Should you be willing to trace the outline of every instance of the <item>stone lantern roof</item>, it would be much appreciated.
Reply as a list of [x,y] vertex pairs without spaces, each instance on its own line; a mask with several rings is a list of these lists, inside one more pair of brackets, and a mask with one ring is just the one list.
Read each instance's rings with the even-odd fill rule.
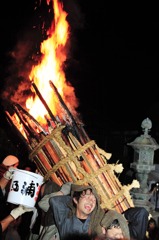
[[148,133],[152,127],[152,123],[150,119],[148,118],[146,118],[146,119],[142,121],[141,126],[143,130],[144,134],[143,134],[136,138],[133,142],[127,144],[133,147],[135,149],[142,149],[140,148],[144,147],[150,148],[156,150],[159,148],[159,146],[154,138],[151,137]]

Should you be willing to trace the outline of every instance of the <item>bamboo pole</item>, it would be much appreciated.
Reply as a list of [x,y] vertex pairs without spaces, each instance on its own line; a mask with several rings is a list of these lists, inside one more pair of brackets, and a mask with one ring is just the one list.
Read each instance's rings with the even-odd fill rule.
[[48,112],[50,116],[54,123],[57,123],[57,121],[55,117],[49,107],[44,99],[41,94],[34,82],[32,82],[32,85],[36,93],[44,106]]
[[[83,161],[80,161],[81,165],[83,165],[86,169],[87,167],[87,171],[89,168],[89,173],[92,173],[99,168],[96,167],[96,165],[94,161],[90,162],[88,158],[88,154],[87,156],[83,153],[81,153],[81,155],[83,159]],[[97,180],[100,186],[102,191],[111,197],[111,195],[108,190],[106,193],[105,189],[108,189],[108,185],[109,186],[104,180],[103,182],[103,178],[100,176],[99,175]],[[69,134],[70,138],[74,144],[77,150],[80,146],[81,147],[80,143],[76,140],[78,139],[75,139],[75,138],[71,133]],[[83,164],[84,162],[84,166]]]
[[[32,151],[30,157],[37,165],[46,178],[50,178],[60,186],[67,181],[89,183],[95,187],[102,198],[102,206],[111,206],[111,208],[115,208],[118,212],[122,212],[128,208],[129,202],[123,191],[122,186],[116,177],[113,170],[101,155],[96,147],[95,142],[90,140],[83,128],[77,124],[74,118],[63,100],[54,84],[50,80],[50,84],[63,109],[70,121],[70,125],[64,126],[58,129],[58,124],[55,118],[43,97],[34,83],[31,84],[51,118],[53,124],[47,133],[45,131],[36,120],[16,104],[15,111],[19,115],[21,123],[23,124],[25,131],[30,143],[29,147]],[[36,132],[36,125],[39,131],[40,132]],[[46,134],[51,133],[50,136]]]

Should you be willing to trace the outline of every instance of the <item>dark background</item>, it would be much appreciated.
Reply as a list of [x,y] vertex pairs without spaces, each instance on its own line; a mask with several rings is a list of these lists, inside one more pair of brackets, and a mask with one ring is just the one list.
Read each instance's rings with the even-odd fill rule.
[[[109,5],[104,1],[92,2],[94,1],[64,0],[64,8],[68,13],[68,19],[71,29],[71,36],[72,44],[66,72],[67,79],[75,88],[80,105],[78,110],[82,117],[86,130],[91,138],[95,140],[99,146],[112,153],[114,162],[119,159],[124,162],[124,153],[127,142],[133,141],[136,137],[142,134],[141,123],[147,117],[151,119],[152,123],[152,129],[151,134],[158,142],[159,120],[159,97],[158,90],[159,68],[159,22],[158,18],[154,18],[148,5],[146,11],[143,6],[135,5]],[[45,35],[45,30],[53,16],[48,13],[45,1],[38,2],[30,1],[18,1],[4,1],[1,8],[0,20],[1,36],[1,62],[0,66],[1,78],[1,93],[5,87],[12,88],[16,85],[16,81],[11,81],[8,87],[6,78],[10,77],[14,80],[16,76],[11,52],[15,53],[18,52],[19,41],[27,50],[28,58],[32,51],[36,52]],[[4,148],[4,137],[1,138],[1,159],[7,154],[13,151],[15,145],[18,149],[14,150],[16,154],[21,154],[24,159],[27,155],[22,144],[17,136],[15,137],[13,128],[9,129],[3,114],[3,105],[2,108],[1,127],[6,136],[6,142]],[[45,28],[42,28],[42,24],[45,20]],[[13,149],[9,145],[14,144]],[[25,64],[19,67],[24,68]]]

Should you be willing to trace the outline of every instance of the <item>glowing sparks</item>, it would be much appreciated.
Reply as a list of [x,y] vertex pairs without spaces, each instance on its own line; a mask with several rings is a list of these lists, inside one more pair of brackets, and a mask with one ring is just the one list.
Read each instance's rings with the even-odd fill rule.
[[[63,65],[67,58],[67,44],[69,40],[69,25],[66,20],[67,14],[63,9],[63,5],[56,0],[53,1],[54,16],[54,20],[53,20],[50,28],[47,32],[48,38],[41,43],[40,49],[42,54],[42,58],[38,65],[32,67],[32,70],[29,76],[30,80],[34,82],[54,115],[60,115],[58,106],[57,105],[57,101],[49,84],[50,79],[56,86],[60,94],[63,98],[67,105],[67,100],[65,96],[71,95],[72,102],[68,104],[72,104],[72,107],[77,106],[77,100],[74,94],[74,90],[72,86],[66,84],[65,74],[63,70]],[[27,100],[27,107],[31,115],[35,117],[36,119],[42,123],[45,122],[46,114],[47,116],[47,111],[40,101],[37,95],[35,98]]]

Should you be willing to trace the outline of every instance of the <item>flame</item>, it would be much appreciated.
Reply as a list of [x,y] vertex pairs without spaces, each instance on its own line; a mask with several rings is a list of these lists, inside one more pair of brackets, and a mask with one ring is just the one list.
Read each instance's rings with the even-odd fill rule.
[[27,136],[25,131],[24,130],[23,126],[20,121],[20,120],[17,115],[16,113],[15,115],[15,113],[11,116],[8,111],[6,111],[7,117],[12,121],[10,122],[14,122],[13,123],[16,128],[22,135],[26,140],[27,138]]
[[[66,79],[65,74],[63,70],[63,66],[67,58],[68,49],[68,45],[70,33],[69,25],[66,19],[67,13],[63,9],[63,5],[56,0],[52,0],[52,5],[54,12],[54,19],[51,24],[51,26],[47,33],[48,38],[41,43],[40,50],[42,54],[41,60],[37,65],[32,67],[32,69],[29,75],[29,79],[34,82],[43,98],[46,102],[53,114],[60,116],[60,110],[58,106],[56,98],[53,93],[53,89],[50,86],[49,81],[51,80],[54,84],[58,90],[65,103],[74,110],[78,106],[78,102],[76,98],[74,93],[74,89],[71,85],[66,83]],[[46,109],[42,103],[37,95],[35,95],[35,98],[28,98],[26,102],[26,106],[32,116],[41,124],[46,125],[46,115],[48,118],[48,113]],[[70,104],[69,99],[72,99]],[[48,4],[51,1],[47,1]],[[32,91],[36,91],[33,88]]]

